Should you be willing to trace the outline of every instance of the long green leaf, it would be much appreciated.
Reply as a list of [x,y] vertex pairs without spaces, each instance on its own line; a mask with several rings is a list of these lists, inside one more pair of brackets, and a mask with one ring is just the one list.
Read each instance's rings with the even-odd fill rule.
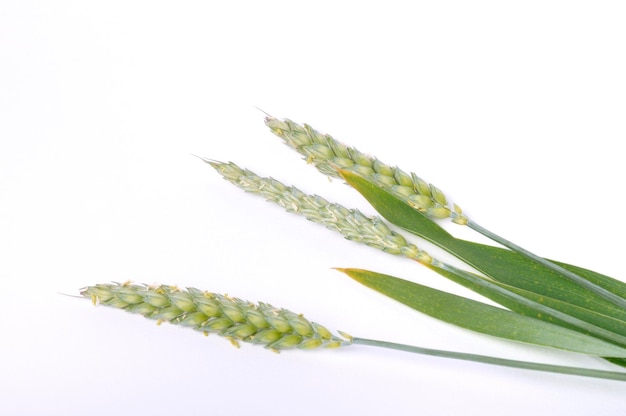
[[623,322],[579,308],[573,305],[565,303],[497,282],[479,275],[462,270],[444,263],[440,263],[428,266],[433,270],[447,278],[473,290],[498,303],[520,314],[538,319],[600,338],[619,345],[626,347],[626,338],[623,334]]
[[543,258],[524,248],[490,231],[471,220],[467,220],[466,224],[469,228],[485,236],[511,250],[541,265],[558,273],[564,278],[586,290],[601,297],[621,309],[626,310],[626,299],[594,283],[570,270],[565,268],[550,260]]
[[[607,316],[626,321],[626,311],[617,307],[613,304],[564,278],[558,273],[512,251],[455,238],[428,218],[373,182],[352,172],[340,171],[345,180],[364,196],[377,211],[390,222],[439,246],[488,276],[503,283],[558,300]],[[626,296],[626,283],[598,273],[575,266],[557,262],[562,266],[573,271],[589,280],[622,297]]]
[[[559,274],[509,250],[457,239],[449,245],[450,252],[474,267],[497,280],[507,284],[582,307],[595,312],[622,320],[626,320],[626,310],[620,308],[600,297],[564,278]],[[621,283],[595,272],[573,266],[568,264],[560,263],[564,268],[577,270],[580,275],[591,280],[596,278],[597,283],[617,292]]]
[[626,349],[591,336],[537,319],[421,285],[395,277],[360,269],[338,269],[358,282],[423,313],[438,319],[461,327],[501,338],[582,353],[589,355],[626,358]]

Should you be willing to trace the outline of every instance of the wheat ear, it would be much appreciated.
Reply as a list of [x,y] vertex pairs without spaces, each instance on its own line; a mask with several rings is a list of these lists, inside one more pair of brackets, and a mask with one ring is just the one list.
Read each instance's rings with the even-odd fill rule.
[[234,346],[239,346],[238,341],[260,344],[274,351],[293,348],[310,349],[321,347],[333,348],[351,344],[350,340],[336,336],[323,326],[305,319],[302,315],[264,303],[255,304],[232,297],[207,292],[192,288],[182,290],[172,286],[155,286],[113,283],[90,286],[81,290],[81,295],[91,298],[94,304],[106,305],[142,315],[148,318],[156,319],[158,323],[165,322],[193,328],[206,334],[216,333],[231,340]]
[[465,224],[468,220],[463,214],[461,208],[454,204],[450,206],[444,193],[438,188],[428,183],[413,173],[409,174],[397,167],[392,167],[373,157],[367,155],[353,147],[349,147],[339,142],[329,135],[320,133],[307,124],[301,125],[287,119],[280,120],[271,116],[265,117],[265,123],[275,135],[283,139],[286,144],[305,157],[308,163],[312,163],[321,173],[334,177],[340,177],[336,169],[342,169],[355,172],[372,180],[406,202],[411,206],[429,217],[437,219],[450,217],[455,222],[459,224]]
[[354,209],[349,209],[339,204],[329,202],[320,196],[306,194],[294,187],[286,185],[272,178],[263,178],[246,169],[241,168],[232,162],[227,163],[203,159],[219,172],[225,179],[244,190],[264,197],[269,201],[273,202],[283,207],[288,211],[303,215],[309,220],[323,225],[342,234],[347,239],[363,243],[389,253],[402,255],[429,265],[433,260],[425,251],[418,249],[415,245],[410,243],[401,235],[391,230],[380,217],[369,217]]

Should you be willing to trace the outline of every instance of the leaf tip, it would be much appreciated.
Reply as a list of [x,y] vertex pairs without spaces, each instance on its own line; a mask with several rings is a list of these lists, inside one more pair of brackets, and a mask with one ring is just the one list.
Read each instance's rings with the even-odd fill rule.
[[332,164],[331,166],[335,169],[338,174],[342,179],[350,184],[356,175],[354,172],[344,168],[342,168],[336,165]]
[[341,272],[356,280],[358,280],[358,276],[362,273],[366,271],[362,269],[350,268],[342,268],[334,267],[333,269]]

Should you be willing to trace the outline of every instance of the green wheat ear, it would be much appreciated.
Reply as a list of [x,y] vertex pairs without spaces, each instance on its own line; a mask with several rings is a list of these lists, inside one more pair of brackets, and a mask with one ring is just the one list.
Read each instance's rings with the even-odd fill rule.
[[200,158],[209,164],[228,181],[248,192],[262,196],[267,200],[283,207],[288,211],[305,216],[310,221],[321,224],[327,228],[341,233],[346,239],[362,243],[392,254],[402,255],[425,264],[431,264],[434,260],[427,252],[410,243],[400,234],[391,230],[379,216],[368,217],[356,209],[349,209],[339,204],[331,203],[317,195],[306,194],[295,187],[286,185],[272,178],[264,178],[247,169],[243,169],[231,161],[227,163]]
[[379,185],[403,200],[417,210],[434,219],[451,218],[454,222],[465,225],[468,219],[463,215],[461,208],[455,204],[450,205],[444,193],[438,188],[428,183],[413,173],[408,174],[397,167],[392,167],[383,163],[377,159],[361,152],[353,147],[349,147],[339,142],[329,135],[318,132],[307,124],[301,125],[287,119],[280,120],[271,116],[266,116],[265,123],[275,135],[283,139],[286,144],[305,157],[308,163],[312,163],[321,173],[339,178],[338,169],[351,171],[372,180]]
[[234,346],[239,346],[239,341],[262,345],[274,351],[295,348],[307,350],[320,347],[333,348],[352,344],[351,338],[345,339],[334,335],[323,326],[308,320],[301,315],[285,309],[279,309],[265,303],[256,304],[227,296],[190,288],[183,290],[168,285],[154,286],[112,283],[89,286],[81,290],[81,295],[92,299],[93,303],[109,306],[135,313],[157,320],[158,325],[163,322],[189,327],[207,334],[216,333],[229,339]]

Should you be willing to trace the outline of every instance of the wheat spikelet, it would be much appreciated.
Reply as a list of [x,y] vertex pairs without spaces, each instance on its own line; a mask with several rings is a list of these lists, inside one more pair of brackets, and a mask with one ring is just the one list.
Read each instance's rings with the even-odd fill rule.
[[306,194],[294,187],[288,186],[272,178],[263,178],[246,169],[241,168],[232,162],[226,163],[202,159],[213,167],[227,180],[246,191],[263,196],[269,201],[276,203],[283,207],[288,211],[301,214],[311,221],[321,224],[332,230],[338,231],[347,239],[363,243],[389,253],[403,255],[427,264],[431,263],[432,259],[426,252],[407,242],[403,236],[391,230],[380,217],[370,217],[366,216],[356,209],[349,209],[339,204],[331,203],[319,196]]
[[461,224],[467,224],[467,218],[462,214],[462,210],[454,203],[451,208],[444,193],[433,185],[426,182],[413,173],[409,174],[396,167],[392,167],[383,163],[377,159],[369,156],[352,147],[347,146],[337,141],[329,135],[320,133],[308,125],[300,125],[288,119],[280,120],[269,115],[264,121],[272,132],[283,139],[286,144],[305,157],[308,163],[312,163],[320,172],[333,177],[339,177],[337,169],[349,170],[366,177],[388,190],[417,210],[432,218],[446,218],[451,217],[454,222]]
[[310,349],[321,347],[334,348],[351,344],[351,340],[335,336],[323,326],[305,319],[302,315],[264,303],[255,304],[232,297],[207,292],[192,288],[182,290],[172,286],[156,286],[110,283],[86,287],[79,292],[85,297],[91,298],[94,304],[106,305],[142,315],[155,320],[190,327],[206,334],[215,333],[228,338],[234,345],[238,346],[238,341],[260,344],[274,351],[293,348]]

